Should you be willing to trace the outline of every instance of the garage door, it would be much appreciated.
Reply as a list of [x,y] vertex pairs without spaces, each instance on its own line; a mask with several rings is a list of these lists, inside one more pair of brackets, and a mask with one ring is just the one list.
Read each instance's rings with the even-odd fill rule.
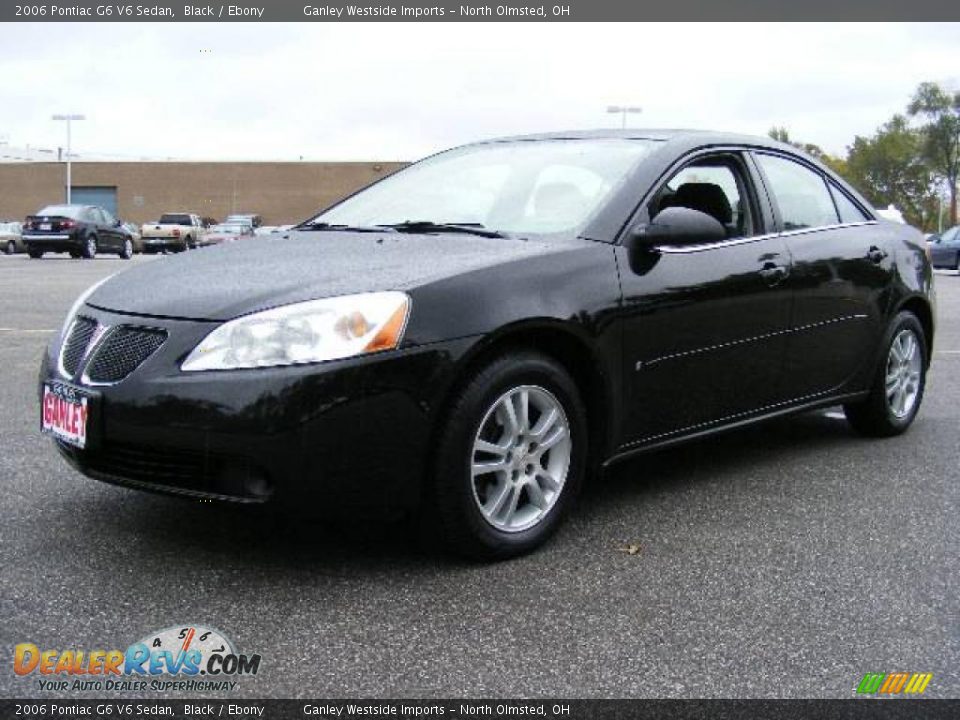
[[96,205],[102,207],[107,210],[117,218],[117,188],[108,186],[73,186],[71,189],[71,197],[72,203],[77,204]]

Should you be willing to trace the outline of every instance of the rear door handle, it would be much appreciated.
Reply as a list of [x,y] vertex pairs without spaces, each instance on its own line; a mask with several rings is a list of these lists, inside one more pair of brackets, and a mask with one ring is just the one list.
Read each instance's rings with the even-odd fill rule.
[[887,253],[876,246],[871,246],[868,250],[867,257],[872,263],[878,264],[884,260],[888,255]]
[[787,277],[788,273],[787,267],[776,263],[772,261],[768,261],[764,263],[759,271],[760,275],[772,286],[777,284]]

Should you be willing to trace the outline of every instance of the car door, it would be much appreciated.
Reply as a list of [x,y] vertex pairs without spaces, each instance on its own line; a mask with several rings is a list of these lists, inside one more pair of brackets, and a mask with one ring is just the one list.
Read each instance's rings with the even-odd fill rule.
[[655,441],[743,417],[780,400],[779,386],[785,347],[784,335],[789,323],[790,297],[784,282],[790,272],[790,259],[782,237],[768,233],[773,218],[767,198],[759,192],[755,170],[742,152],[736,149],[690,156],[656,191],[635,220],[642,225],[666,207],[680,205],[710,213],[728,228],[728,238],[720,242],[678,247],[663,246],[645,250],[638,256],[621,246],[616,249],[623,293],[623,323],[624,373],[626,393],[623,444],[628,446]]
[[119,251],[122,247],[124,235],[122,230],[117,221],[110,212],[102,208],[98,208],[102,224],[102,235],[108,239],[109,249]]
[[952,268],[960,266],[960,226],[955,226],[942,233],[931,245],[931,259],[934,266],[940,268]]
[[834,392],[855,375],[862,365],[873,358],[873,350],[881,335],[892,279],[893,259],[883,232],[874,218],[849,194],[818,168],[797,157],[779,153],[756,152],[755,156],[777,216],[778,224],[793,260],[793,270],[785,285],[793,292],[794,301],[784,374],[790,399],[804,399]]

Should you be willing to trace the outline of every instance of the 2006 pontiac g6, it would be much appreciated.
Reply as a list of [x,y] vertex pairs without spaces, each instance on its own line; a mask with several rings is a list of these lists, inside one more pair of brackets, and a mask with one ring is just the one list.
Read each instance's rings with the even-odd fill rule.
[[474,557],[501,558],[528,551],[547,539],[573,504],[583,481],[610,463],[638,452],[794,412],[841,403],[854,429],[877,437],[904,432],[921,404],[934,333],[932,270],[919,231],[881,220],[861,196],[833,172],[789,146],[765,139],[701,132],[617,131],[552,134],[479,142],[428,157],[345,199],[283,235],[218,247],[137,266],[91,288],[78,299],[46,353],[41,372],[42,425],[66,460],[90,477],[141,489],[245,503],[285,503],[339,510],[381,505],[413,511],[449,546]]

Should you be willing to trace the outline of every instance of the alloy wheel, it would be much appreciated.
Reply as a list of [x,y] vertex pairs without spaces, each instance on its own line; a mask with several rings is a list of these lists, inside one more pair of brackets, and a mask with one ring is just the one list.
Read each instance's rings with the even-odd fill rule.
[[519,532],[534,527],[546,518],[560,497],[570,468],[572,453],[572,442],[568,418],[560,401],[549,391],[539,386],[523,385],[507,391],[491,405],[480,424],[473,443],[471,463],[471,478],[474,499],[483,518],[496,529],[505,532]]
[[888,406],[895,417],[904,418],[912,412],[919,397],[922,366],[922,356],[918,339],[913,330],[906,328],[898,333],[891,344],[886,367],[885,387]]

